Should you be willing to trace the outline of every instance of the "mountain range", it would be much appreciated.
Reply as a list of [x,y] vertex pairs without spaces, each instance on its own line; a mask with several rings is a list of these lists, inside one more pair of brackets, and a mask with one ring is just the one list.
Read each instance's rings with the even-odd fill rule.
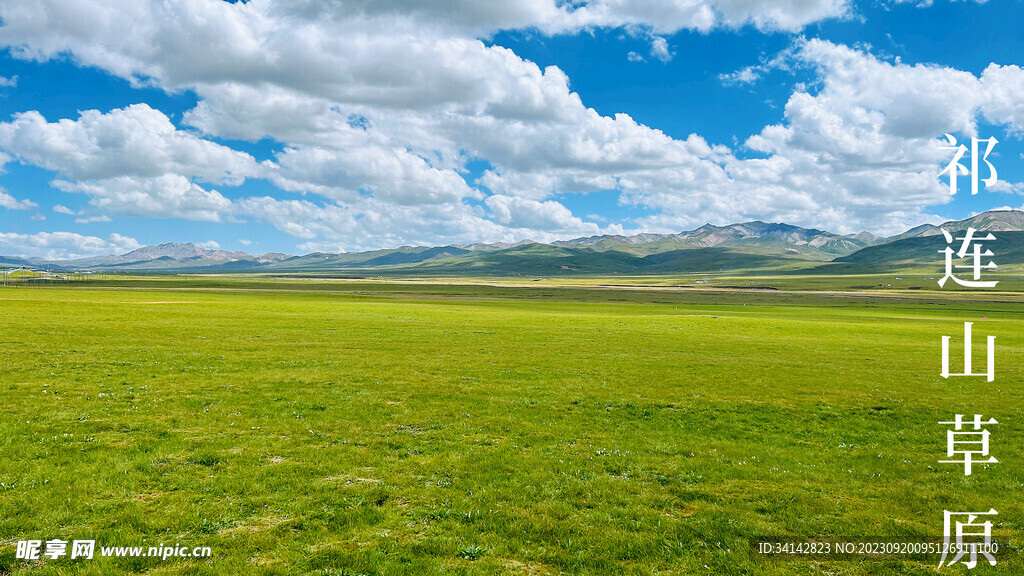
[[985,245],[999,255],[1000,264],[1024,264],[1024,211],[999,209],[938,226],[926,224],[885,239],[866,232],[855,235],[842,235],[780,223],[749,222],[724,226],[706,225],[676,234],[601,235],[546,244],[534,242],[454,245],[435,247],[407,247],[352,253],[314,253],[298,256],[279,253],[252,254],[200,248],[192,243],[171,243],[143,247],[124,254],[73,260],[53,261],[0,256],[0,264],[66,270],[141,272],[225,272],[324,273],[334,272],[440,275],[654,274],[735,270],[776,270],[839,267],[851,268],[933,266],[940,260],[934,236],[941,235],[940,227],[955,233],[971,227],[983,232],[998,232],[997,241]]

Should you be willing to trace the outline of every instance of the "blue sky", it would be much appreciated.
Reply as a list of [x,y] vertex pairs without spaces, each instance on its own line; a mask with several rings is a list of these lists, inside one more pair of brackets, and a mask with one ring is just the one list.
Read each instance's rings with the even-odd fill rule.
[[[697,0],[588,0],[583,2],[458,0],[441,8],[417,2],[280,2],[44,0],[32,3],[0,2],[0,255],[66,258],[121,252],[146,244],[185,242],[254,253],[364,250],[409,245],[560,239],[608,233],[666,232],[757,219],[852,233],[865,230],[885,235],[998,207],[1022,207],[1024,76],[1017,55],[1024,53],[1015,24],[1024,20],[1021,2],[900,2]],[[1001,183],[972,197],[966,176],[954,198],[938,174],[952,156],[940,148],[947,131],[969,146],[971,136],[1000,139],[991,156]]]

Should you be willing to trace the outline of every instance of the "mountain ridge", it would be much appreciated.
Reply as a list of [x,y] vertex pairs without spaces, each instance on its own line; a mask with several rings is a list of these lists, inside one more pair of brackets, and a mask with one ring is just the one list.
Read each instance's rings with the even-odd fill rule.
[[755,221],[718,226],[707,223],[695,229],[672,234],[600,235],[546,243],[533,242],[456,244],[443,246],[412,246],[351,253],[316,252],[299,256],[273,252],[255,255],[240,251],[202,248],[190,242],[144,246],[124,254],[65,260],[52,260],[0,257],[8,265],[46,267],[70,270],[89,270],[165,272],[178,271],[242,272],[247,271],[290,272],[344,270],[384,270],[401,272],[449,270],[453,272],[497,271],[542,273],[601,272],[604,266],[612,273],[670,271],[674,265],[691,269],[714,269],[718,263],[748,264],[757,267],[770,267],[774,261],[783,267],[794,262],[867,262],[876,257],[888,262],[894,261],[892,251],[879,247],[910,239],[923,239],[942,234],[940,228],[959,232],[971,226],[982,232],[1024,232],[1024,210],[994,210],[938,225],[924,224],[884,239],[868,233],[841,235],[814,228],[804,228],[790,224]]

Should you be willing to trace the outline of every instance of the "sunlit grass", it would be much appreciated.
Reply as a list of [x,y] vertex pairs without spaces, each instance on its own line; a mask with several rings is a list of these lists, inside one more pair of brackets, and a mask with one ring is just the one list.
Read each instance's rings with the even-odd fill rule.
[[[158,279],[128,284],[143,289],[23,288],[0,290],[3,407],[0,470],[0,573],[309,574],[916,574],[933,573],[934,562],[856,561],[820,563],[754,560],[750,540],[787,539],[930,541],[941,536],[943,510],[999,510],[995,536],[1019,548],[1024,430],[1021,425],[1023,311],[1018,295],[996,294],[847,298],[811,293],[610,290],[551,286],[516,287],[212,278]],[[94,538],[102,545],[210,545],[213,559],[15,561],[16,540]],[[992,451],[1001,461],[966,478],[945,460],[945,421],[957,413],[993,415]],[[997,380],[939,378],[940,336],[959,339],[964,321],[975,321],[976,335],[997,335]],[[1018,574],[1024,566],[1016,550],[1006,549],[992,573]]]

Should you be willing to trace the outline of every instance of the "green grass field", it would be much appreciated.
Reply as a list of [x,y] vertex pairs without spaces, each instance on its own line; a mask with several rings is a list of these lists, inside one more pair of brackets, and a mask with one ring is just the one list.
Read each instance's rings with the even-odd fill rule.
[[[219,277],[0,288],[0,415],[0,574],[411,574],[935,574],[936,559],[763,560],[751,554],[751,540],[934,541],[942,536],[943,511],[998,510],[993,535],[1003,544],[996,567],[979,566],[975,574],[1021,574],[1024,474],[1024,309],[1020,293],[883,291],[853,295],[775,290],[615,289],[545,284],[504,286]],[[15,560],[18,539],[97,539],[97,546],[210,546],[214,556],[204,559]],[[991,453],[1001,461],[967,476],[945,460],[947,421],[957,414],[994,416]],[[997,335],[996,380],[940,377],[940,336],[952,335],[954,367],[961,357],[963,321],[975,321],[976,366],[982,366],[984,335]],[[815,278],[813,288],[827,289],[828,279]]]

